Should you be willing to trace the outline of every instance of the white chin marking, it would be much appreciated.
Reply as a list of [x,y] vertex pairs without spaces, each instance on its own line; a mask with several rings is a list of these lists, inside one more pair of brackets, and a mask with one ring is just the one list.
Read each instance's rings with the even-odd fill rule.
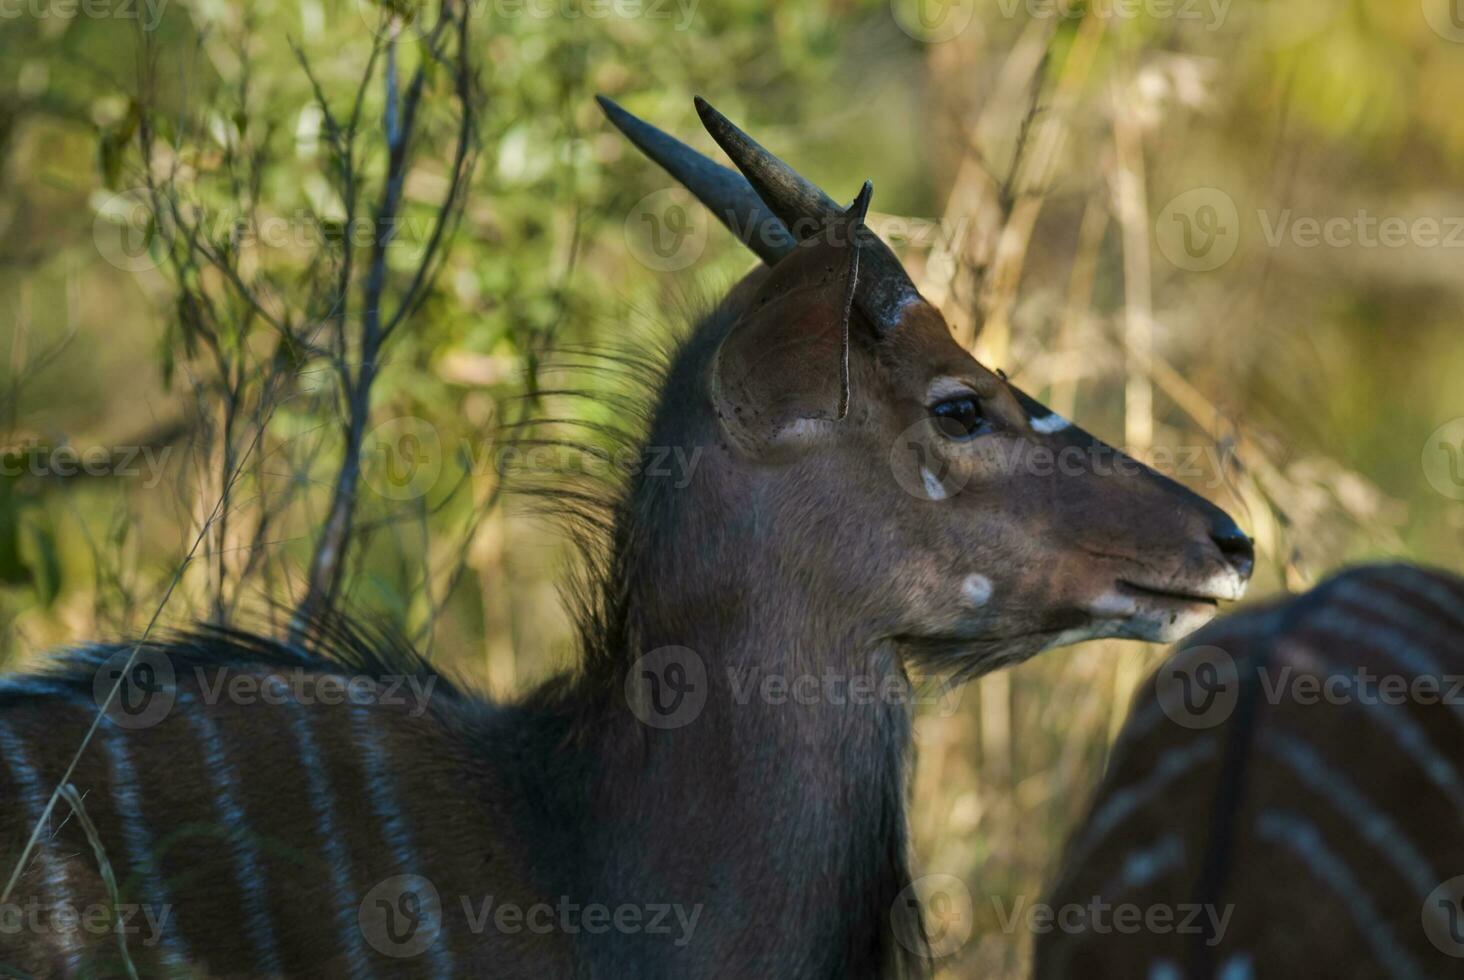
[[984,605],[991,599],[993,592],[993,585],[990,579],[978,573],[969,575],[963,580],[962,587],[963,596],[972,607],[979,607]]
[[1041,648],[1046,650],[1070,645],[1089,640],[1115,637],[1120,635],[1124,624],[1122,620],[1099,620],[1084,626],[1066,630],[1054,636]]
[[1218,611],[1215,607],[1196,606],[1173,617],[1160,617],[1142,616],[1135,619],[1130,627],[1135,631],[1130,633],[1134,638],[1164,643],[1174,642],[1184,638],[1215,618]]
[[1090,623],[1061,632],[1050,639],[1042,649],[1049,649],[1094,639],[1121,638],[1160,643],[1176,642],[1191,634],[1216,616],[1217,608],[1196,603],[1174,612],[1145,609],[1136,598],[1115,592],[1106,592],[1090,602],[1086,611],[1096,618]]
[[945,499],[948,495],[944,487],[934,474],[924,467],[920,467],[923,485],[930,499],[936,501]]
[[1215,607],[1196,605],[1177,613],[1142,612],[1122,622],[1119,636],[1148,642],[1169,643],[1180,640],[1194,632],[1214,618],[1218,611]]
[[1227,568],[1223,571],[1218,572],[1200,587],[1197,591],[1202,594],[1222,600],[1234,601],[1240,599],[1244,596],[1248,582],[1242,578],[1234,568]]
[[1031,428],[1035,431],[1044,434],[1050,434],[1062,431],[1070,427],[1071,423],[1067,419],[1056,413],[1051,413],[1045,416],[1030,421]]

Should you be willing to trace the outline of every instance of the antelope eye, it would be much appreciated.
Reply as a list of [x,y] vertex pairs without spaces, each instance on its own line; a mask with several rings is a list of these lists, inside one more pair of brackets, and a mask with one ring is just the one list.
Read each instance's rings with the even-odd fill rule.
[[943,436],[954,441],[966,441],[992,431],[992,423],[982,415],[979,402],[975,397],[957,397],[940,402],[930,408],[931,415],[937,429]]

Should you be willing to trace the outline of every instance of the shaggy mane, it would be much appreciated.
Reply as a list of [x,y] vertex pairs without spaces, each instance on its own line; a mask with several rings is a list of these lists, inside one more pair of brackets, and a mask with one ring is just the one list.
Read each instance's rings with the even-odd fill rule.
[[[672,431],[682,419],[670,415],[671,408],[687,409],[680,403],[709,351],[721,340],[730,320],[725,308],[700,303],[701,314],[688,314],[679,321],[690,327],[659,329],[640,342],[617,345],[559,346],[541,366],[539,380],[552,382],[521,397],[569,404],[563,411],[543,411],[509,427],[505,442],[524,463],[536,449],[575,455],[595,472],[558,471],[547,475],[533,473],[532,465],[505,468],[505,491],[531,513],[544,517],[564,534],[573,553],[558,590],[572,620],[586,674],[615,668],[628,641],[629,583],[636,580],[636,534],[644,535],[664,493],[666,481],[645,478],[653,434],[668,445],[677,445]],[[592,406],[605,406],[609,412],[593,412]]]

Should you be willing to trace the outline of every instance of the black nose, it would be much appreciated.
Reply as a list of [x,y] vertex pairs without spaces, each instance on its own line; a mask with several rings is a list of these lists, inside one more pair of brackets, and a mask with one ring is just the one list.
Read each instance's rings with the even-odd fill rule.
[[1227,515],[1214,522],[1211,529],[1211,537],[1228,562],[1232,565],[1244,580],[1250,577],[1254,564],[1254,549],[1252,540],[1243,533]]

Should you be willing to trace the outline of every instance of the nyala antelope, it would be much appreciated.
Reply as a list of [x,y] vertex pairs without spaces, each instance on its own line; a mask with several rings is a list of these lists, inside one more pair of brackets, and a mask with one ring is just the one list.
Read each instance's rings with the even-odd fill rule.
[[1396,565],[1350,569],[1305,594],[1226,618],[1191,638],[1140,691],[1095,801],[1068,847],[1049,905],[1070,927],[1036,936],[1038,978],[1086,977],[1239,979],[1308,976],[1421,980],[1464,974],[1464,622],[1464,580],[1446,573]]
[[[0,936],[0,959],[33,975],[139,972],[188,975],[859,978],[924,973],[924,943],[907,856],[906,788],[913,733],[907,671],[961,680],[1090,637],[1172,640],[1200,626],[1248,583],[1252,544],[1223,511],[1059,418],[967,354],[864,220],[871,188],[843,208],[700,100],[701,119],[741,173],[722,167],[602,99],[609,120],[712,210],[763,261],[690,331],[665,367],[643,440],[700,458],[689,482],[636,473],[612,503],[609,539],[580,582],[581,661],[515,703],[490,703],[353,629],[331,628],[299,647],[217,629],[147,645],[136,658],[169,705],[145,725],[123,724],[114,702],[71,777],[85,821],[63,802],[43,828],[8,903],[42,910],[140,907],[131,930],[68,928],[46,913]],[[9,680],[0,696],[1,841],[12,868],[97,709],[96,678],[125,669],[127,646],[75,652],[46,673]],[[804,677],[820,679],[814,698],[768,696],[765,677],[792,688]],[[328,705],[322,687],[348,690]],[[232,697],[235,682],[260,697]]]

